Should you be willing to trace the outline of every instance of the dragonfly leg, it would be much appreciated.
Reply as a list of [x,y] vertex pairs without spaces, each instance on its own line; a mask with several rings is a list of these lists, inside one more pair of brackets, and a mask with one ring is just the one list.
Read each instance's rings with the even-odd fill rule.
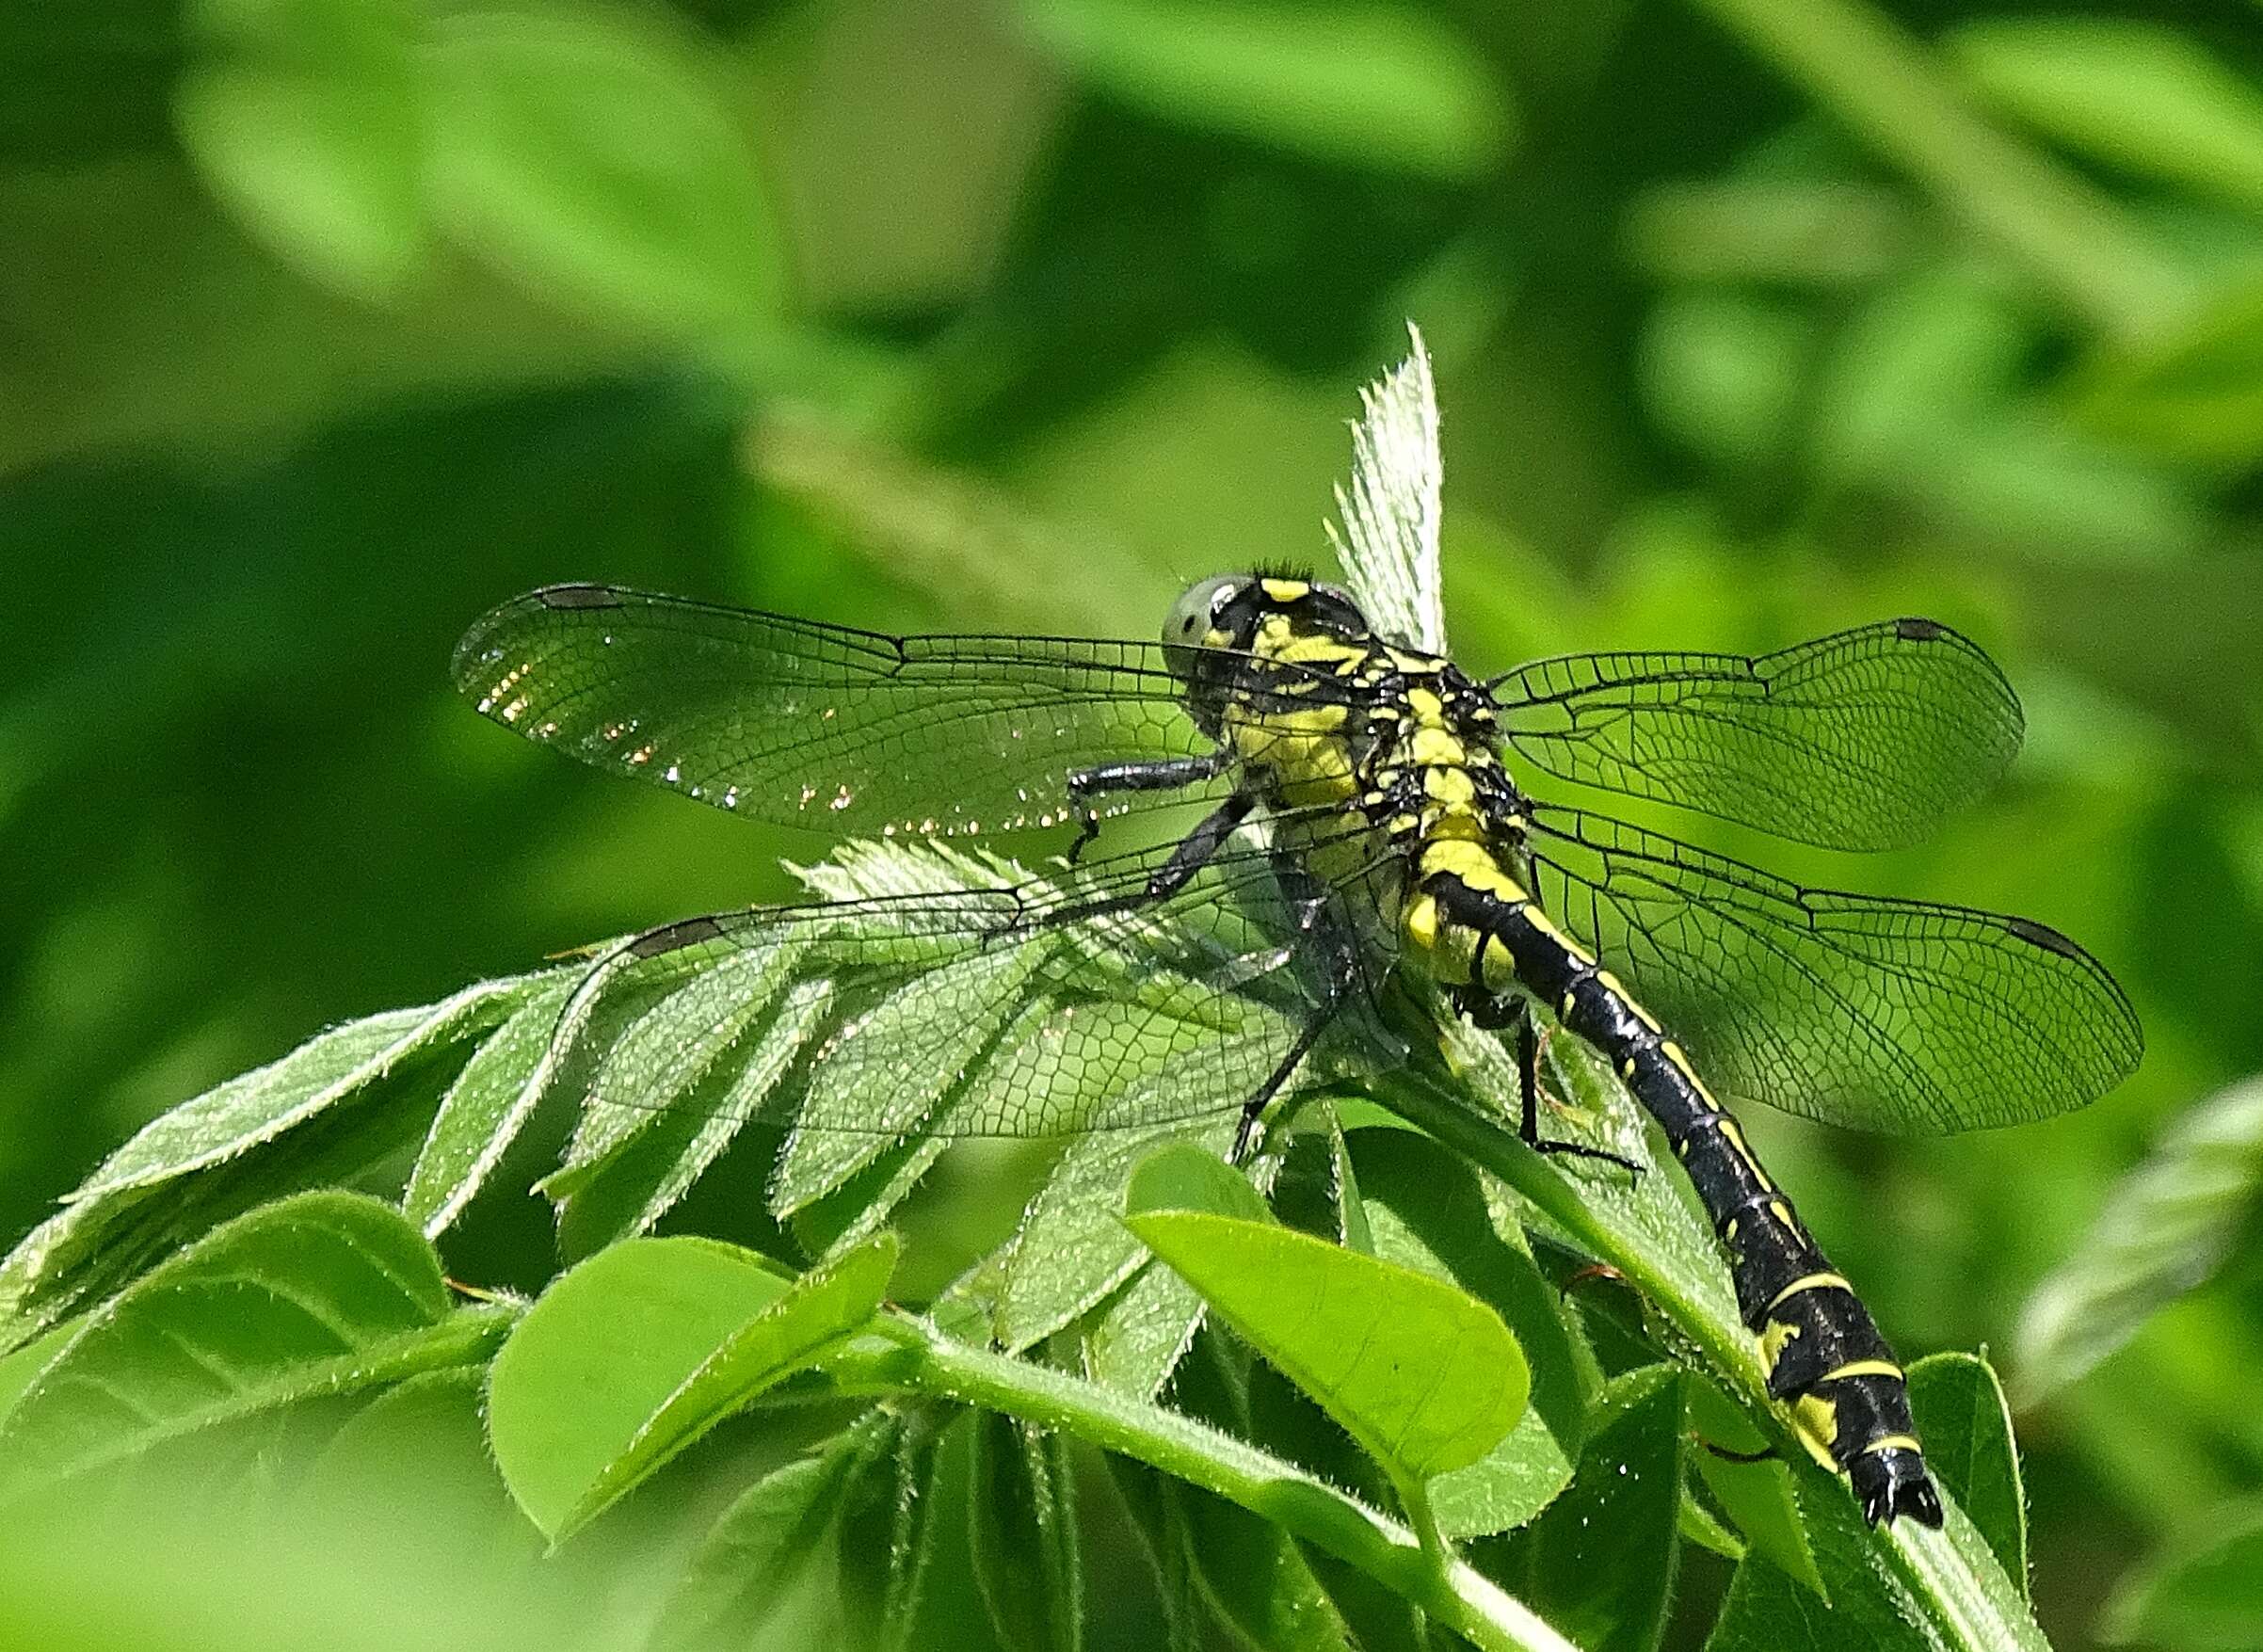
[[1245,1162],[1262,1114],[1319,1042],[1359,976],[1358,938],[1331,908],[1329,891],[1308,871],[1288,857],[1276,857],[1276,866],[1299,931],[1316,938],[1323,961],[1319,996],[1288,1051],[1256,1092],[1244,1102],[1229,1163],[1239,1164]]
[[1519,1002],[1517,1049],[1520,1110],[1519,1134],[1526,1144],[1539,1153],[1597,1160],[1626,1169],[1634,1184],[1639,1185],[1643,1166],[1616,1153],[1574,1143],[1543,1139],[1538,1132],[1538,1100],[1541,1090],[1540,1063],[1547,1038],[1536,1026],[1529,1004]]
[[1083,813],[1078,834],[1067,851],[1067,859],[1075,864],[1085,846],[1099,836],[1099,813],[1089,805],[1093,799],[1118,793],[1177,790],[1216,777],[1229,766],[1232,755],[1222,746],[1213,752],[1188,758],[1107,764],[1074,772],[1067,777],[1067,786],[1069,801]]

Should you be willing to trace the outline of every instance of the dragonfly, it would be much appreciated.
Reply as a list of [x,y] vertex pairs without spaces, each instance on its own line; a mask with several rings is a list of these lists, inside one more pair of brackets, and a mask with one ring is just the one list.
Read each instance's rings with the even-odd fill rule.
[[1607,814],[1535,796],[1517,768],[1838,849],[1876,850],[1916,842],[2001,777],[2024,731],[2014,693],[1981,648],[1937,621],[1891,618],[1761,655],[1632,650],[1551,657],[1486,680],[1374,628],[1347,591],[1286,569],[1218,576],[1187,589],[1152,642],[1005,634],[894,635],[595,584],[558,585],[509,600],[474,624],[456,651],[454,682],[480,713],[530,740],[723,810],[849,839],[989,840],[1051,831],[1074,835],[1051,872],[968,857],[952,875],[832,889],[841,898],[692,917],[641,934],[602,957],[573,994],[557,1036],[608,1051],[595,1092],[630,1110],[730,1058],[746,1095],[774,1097],[788,1071],[795,1152],[833,1155],[837,1178],[907,1137],[1055,1136],[1231,1117],[1233,1156],[1245,1157],[1279,1109],[1324,1080],[1329,1041],[1375,1025],[1394,984],[1420,983],[1481,1027],[1515,1029],[1524,1077],[1521,1131],[1542,1150],[1598,1151],[1539,1137],[1536,1048],[1557,1029],[1599,1051],[1657,1123],[1713,1222],[1744,1319],[1802,1444],[1848,1481],[1869,1521],[1943,1519],[1899,1363],[1850,1282],[1831,1266],[1721,1097],[1869,1130],[1924,1134],[2041,1119],[2088,1103],[2135,1069],[2143,1045],[2136,1015],[2105,968],[2046,924],[1954,906],[1814,890]]

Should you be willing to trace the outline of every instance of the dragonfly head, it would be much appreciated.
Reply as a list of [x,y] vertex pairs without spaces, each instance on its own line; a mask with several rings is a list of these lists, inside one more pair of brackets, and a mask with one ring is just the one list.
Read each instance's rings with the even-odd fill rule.
[[1205,649],[1248,652],[1258,650],[1270,620],[1282,635],[1323,635],[1345,641],[1361,641],[1371,635],[1367,621],[1347,592],[1335,585],[1284,576],[1252,573],[1218,575],[1191,586],[1178,600],[1164,623],[1162,639],[1177,669],[1183,674],[1196,663],[1194,656],[1179,650]]
[[1308,652],[1313,641],[1365,644],[1372,633],[1353,599],[1340,587],[1283,574],[1254,572],[1216,576],[1189,587],[1176,602],[1164,626],[1162,639],[1169,666],[1185,683],[1198,718],[1208,726],[1216,709],[1242,681],[1250,655],[1292,661]]

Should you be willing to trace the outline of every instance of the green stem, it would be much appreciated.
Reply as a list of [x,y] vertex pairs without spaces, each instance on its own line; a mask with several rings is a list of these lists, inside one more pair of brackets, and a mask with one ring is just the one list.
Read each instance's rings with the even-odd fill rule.
[[886,1313],[875,1325],[891,1348],[868,1338],[826,1362],[835,1380],[851,1388],[907,1389],[1013,1416],[1041,1427],[1058,1430],[1209,1490],[1363,1571],[1485,1652],[1576,1652],[1572,1645],[1519,1602],[1440,1546],[1431,1552],[1415,1533],[1295,1466],[1164,1407],[1138,1403],[1069,1373],[954,1342],[915,1318]]
[[1982,118],[1964,94],[1953,75],[1886,15],[1855,0],[1694,0],[1715,21],[1811,93],[1877,152],[1908,172],[1975,233],[1998,244],[2101,331],[2122,339],[2143,334],[2189,308],[2195,293],[2189,280],[2103,194]]

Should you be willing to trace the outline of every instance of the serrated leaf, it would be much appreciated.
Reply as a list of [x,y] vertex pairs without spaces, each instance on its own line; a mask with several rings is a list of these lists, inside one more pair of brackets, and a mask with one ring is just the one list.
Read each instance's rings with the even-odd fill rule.
[[315,281],[355,298],[377,299],[394,294],[422,267],[426,252],[422,193],[422,93],[413,49],[414,13],[391,0],[192,0],[184,16],[193,53],[173,91],[173,120],[184,151],[218,200],[253,236]]
[[1985,1361],[1960,1353],[1943,1353],[1919,1359],[1906,1372],[1910,1402],[1929,1468],[1986,1541],[2006,1575],[2025,1596],[2028,1591],[2028,1540],[2025,1492],[2009,1406],[1994,1371]]
[[1121,1220],[1125,1192],[1138,1164],[1163,1146],[1180,1142],[1207,1151],[1214,1163],[1230,1146],[1238,1119],[1229,1115],[1146,1131],[1093,1131],[1072,1141],[1028,1208],[1004,1266],[995,1329],[1006,1352],[1019,1352],[1061,1329],[1125,1283],[1146,1257],[1145,1248]]
[[96,1203],[120,1193],[149,1186],[237,1156],[362,1090],[414,1055],[477,1034],[506,1018],[528,990],[526,977],[480,984],[426,1006],[379,1014],[318,1035],[275,1063],[229,1081],[151,1121],[67,1198],[73,1206]]
[[554,1543],[569,1536],[762,1389],[810,1362],[868,1322],[886,1287],[898,1249],[890,1236],[787,1283],[753,1253],[722,1243],[682,1238],[626,1241],[566,1274],[536,1303],[496,1358],[490,1389],[490,1430],[496,1459],[522,1507]]
[[2263,1625],[2263,1504],[2251,1503],[2213,1513],[2207,1534],[2124,1578],[2103,1613],[2103,1635],[2115,1644],[2139,1643],[2169,1652],[2249,1652],[2256,1644],[2257,1625]]
[[1203,6],[1184,0],[1024,0],[1022,12],[1039,41],[1090,82],[1166,119],[1234,133],[1338,164],[1452,180],[1479,177],[1497,165],[1513,141],[1513,113],[1505,89],[1469,41],[1426,14],[1354,0],[1295,5],[1261,0]]
[[1078,1652],[1083,1639],[1082,1560],[1077,1535],[1073,1480],[1063,1439],[1006,1417],[984,1411],[974,1418],[973,1476],[970,1495],[971,1541],[976,1576],[994,1632],[1008,1652]]
[[707,1652],[713,1648],[793,1648],[841,1644],[844,1627],[829,1546],[850,1484],[877,1459],[885,1461],[897,1428],[893,1420],[871,1412],[814,1454],[798,1458],[767,1474],[737,1498],[711,1528],[670,1593],[644,1645],[648,1652]]
[[1242,1178],[1210,1155],[1180,1147],[1159,1153],[1135,1174],[1127,1199],[1127,1223],[1155,1253],[1189,1280],[1235,1330],[1309,1394],[1399,1478],[1423,1481],[1480,1460],[1508,1432],[1523,1410],[1530,1378],[1521,1351],[1495,1311],[1445,1281],[1324,1243],[1246,1212],[1260,1197]]
[[509,1313],[492,1308],[454,1310],[436,1257],[424,1238],[392,1208],[360,1195],[320,1192],[281,1201],[226,1225],[162,1265],[84,1322],[33,1380],[0,1429],[0,1460],[11,1487],[19,1489],[93,1470],[222,1422],[482,1358],[508,1327]]
[[2148,1158],[2115,1186],[2085,1238],[2037,1287],[2023,1310],[2014,1338],[2017,1393],[2025,1405],[2077,1379],[2128,1340],[2153,1314],[2212,1276],[2263,1204],[2263,1080],[2249,1080],[2181,1114]]
[[1427,349],[1419,329],[1410,321],[1408,360],[1362,392],[1362,417],[1355,426],[1352,481],[1335,491],[1343,532],[1326,523],[1330,543],[1363,610],[1381,633],[1441,653],[1447,647],[1440,555],[1442,474],[1436,393]]
[[443,12],[430,23],[426,61],[432,79],[428,175],[438,219],[468,252],[501,262],[538,292],[611,321],[681,339],[760,328],[776,313],[783,290],[779,238],[745,129],[721,96],[726,77],[688,37],[626,12]]
[[514,1131],[509,1117],[556,1031],[559,1014],[581,973],[577,970],[558,971],[530,989],[511,1014],[484,1039],[445,1093],[410,1175],[402,1204],[403,1212],[431,1235],[445,1229],[459,1215],[499,1160],[498,1143],[506,1143]]
[[[830,1039],[813,1075],[774,1184],[769,1203],[780,1219],[836,1190],[902,1136],[922,1126],[1019,1007],[1018,999],[1043,954],[1042,942],[978,952],[914,977]],[[983,1006],[979,1014],[968,1015],[969,1003]]]

